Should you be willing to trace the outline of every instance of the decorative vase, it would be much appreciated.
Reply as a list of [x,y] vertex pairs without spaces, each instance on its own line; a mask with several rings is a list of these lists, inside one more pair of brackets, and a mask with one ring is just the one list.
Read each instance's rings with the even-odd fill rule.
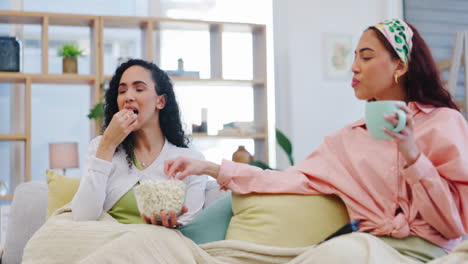
[[192,132],[195,133],[202,133],[206,134],[207,132],[207,108],[201,108],[202,112],[201,121],[202,119],[201,125],[192,124]]
[[244,146],[239,146],[237,150],[233,153],[232,157],[232,161],[236,162],[249,164],[252,160],[253,162],[253,156],[246,150]]
[[178,61],[178,69],[176,70],[183,72],[184,70],[184,62],[182,58],[179,58]]
[[21,44],[19,40],[14,37],[0,36],[0,71],[16,72],[20,72],[20,60]]
[[63,63],[62,65],[63,73],[71,73],[75,74],[78,72],[77,59],[77,58],[72,57],[70,58],[63,58]]

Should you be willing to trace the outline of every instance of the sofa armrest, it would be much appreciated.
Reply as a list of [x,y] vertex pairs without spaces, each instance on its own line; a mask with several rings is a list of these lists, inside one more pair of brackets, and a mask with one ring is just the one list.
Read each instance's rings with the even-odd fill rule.
[[19,185],[15,190],[11,205],[3,254],[1,264],[8,264],[21,263],[24,248],[26,244],[32,236],[43,224],[45,220],[47,208],[47,203],[48,189],[46,183],[36,182],[27,182]]

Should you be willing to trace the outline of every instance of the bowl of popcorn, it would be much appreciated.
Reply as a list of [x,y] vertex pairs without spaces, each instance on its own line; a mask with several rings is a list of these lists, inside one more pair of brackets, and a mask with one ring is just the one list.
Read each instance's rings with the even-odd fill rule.
[[160,213],[163,209],[167,213],[170,211],[180,212],[184,204],[186,184],[183,181],[172,179],[164,181],[152,182],[143,183],[133,188],[133,191],[138,208],[140,213],[145,215],[146,217],[150,217],[153,213],[157,219],[161,217]]

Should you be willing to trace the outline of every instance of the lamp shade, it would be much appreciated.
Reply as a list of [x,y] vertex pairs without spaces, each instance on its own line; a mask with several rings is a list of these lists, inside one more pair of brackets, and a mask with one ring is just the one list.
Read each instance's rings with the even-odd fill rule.
[[78,143],[74,142],[66,142],[62,143],[49,143],[49,165],[51,169],[60,169],[77,168],[79,167],[78,148]]

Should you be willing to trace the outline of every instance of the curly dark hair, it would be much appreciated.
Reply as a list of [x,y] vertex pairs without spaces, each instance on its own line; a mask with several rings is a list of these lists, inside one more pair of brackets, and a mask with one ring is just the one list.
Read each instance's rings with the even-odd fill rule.
[[[413,41],[413,47],[409,56],[408,71],[403,77],[404,90],[405,90],[408,100],[427,105],[431,105],[435,107],[448,107],[460,111],[458,107],[453,100],[453,98],[449,92],[444,88],[440,73],[435,62],[428,46],[415,27],[411,24],[407,23],[413,32],[412,43]],[[374,25],[365,30],[372,30],[376,33],[377,37],[391,55],[393,59],[399,59],[398,55],[385,37]]]
[[[181,121],[179,108],[175,96],[173,85],[168,75],[155,64],[141,59],[130,59],[119,66],[116,70],[110,82],[109,87],[105,94],[104,109],[104,120],[103,129],[107,128],[111,121],[115,113],[119,112],[117,101],[118,93],[118,89],[122,75],[129,68],[133,66],[140,66],[150,71],[152,78],[155,83],[155,90],[157,94],[166,96],[166,104],[164,108],[160,110],[159,114],[160,126],[163,134],[169,142],[179,147],[187,148],[189,141],[184,132]],[[135,136],[133,131],[121,142],[116,151],[125,151],[126,155],[126,159],[130,168],[133,162],[133,154],[135,143]]]

